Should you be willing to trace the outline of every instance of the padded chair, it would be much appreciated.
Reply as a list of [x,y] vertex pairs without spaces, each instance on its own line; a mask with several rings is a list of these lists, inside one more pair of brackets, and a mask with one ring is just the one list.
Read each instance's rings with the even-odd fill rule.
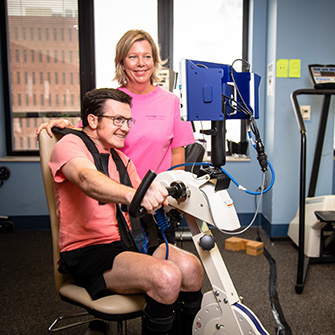
[[[56,213],[52,176],[48,166],[52,150],[56,142],[62,136],[54,134],[53,138],[50,138],[45,129],[39,134],[39,143],[41,167],[45,191],[50,218],[53,249],[53,259],[55,283],[57,293],[61,299],[71,304],[84,308],[87,312],[66,316],[62,316],[56,319],[49,328],[49,332],[54,332],[76,326],[90,321],[95,319],[99,319],[108,322],[117,321],[118,334],[122,334],[125,321],[131,319],[141,316],[145,303],[145,296],[140,294],[134,295],[113,294],[94,300],[93,300],[84,288],[76,285],[74,281],[69,277],[58,272],[59,249],[58,245],[59,225]],[[57,325],[59,321],[84,315],[92,315],[91,319],[62,326]]]

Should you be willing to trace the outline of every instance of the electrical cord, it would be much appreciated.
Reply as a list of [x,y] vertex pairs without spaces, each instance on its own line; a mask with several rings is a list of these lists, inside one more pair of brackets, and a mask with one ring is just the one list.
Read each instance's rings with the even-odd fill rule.
[[[227,171],[222,168],[220,168],[223,173],[225,173],[238,188],[240,190],[250,195],[260,195],[261,193],[262,192],[256,192],[250,191],[248,190],[237,182]],[[176,165],[169,168],[168,171],[179,167],[188,166],[211,166],[213,165],[209,162],[196,162],[192,163],[185,163]],[[270,162],[268,160],[268,164],[270,168],[272,174],[272,178],[270,183],[268,187],[263,190],[263,194],[267,193],[273,186],[275,181],[275,172]]]
[[[253,133],[254,133],[255,137],[255,148],[257,152],[257,158],[259,162],[262,171],[264,172],[267,170],[268,166],[267,156],[265,152],[264,148],[254,116],[252,112],[247,105],[240,91],[235,79],[234,74],[234,66],[235,62],[240,61],[247,65],[246,71],[250,71],[250,64],[246,60],[240,59],[236,59],[232,64],[230,70],[230,74],[236,91],[244,107],[240,110],[249,116],[250,128]],[[239,103],[235,99],[236,104]]]
[[203,192],[200,188],[200,190],[205,197],[206,198],[213,224],[220,232],[230,235],[238,235],[243,233],[249,229],[253,224],[257,217],[257,216],[260,206],[263,194],[264,185],[265,181],[265,175],[263,172],[263,178],[262,185],[260,193],[260,198],[254,215],[251,221],[246,227],[241,230],[237,231],[232,231],[234,232],[224,230],[218,227],[215,222],[212,212],[211,206],[208,198],[205,192]]
[[165,214],[163,207],[160,207],[156,212],[154,216],[153,215],[155,222],[156,220],[156,225],[160,228],[161,234],[166,246],[166,254],[165,259],[168,260],[169,254],[169,247],[167,239],[165,235],[165,230],[167,230],[170,226],[170,224]]
[[[292,335],[292,331],[284,316],[279,300],[276,284],[277,272],[275,259],[271,255],[264,245],[263,253],[269,263],[270,268],[269,281],[269,292],[271,307],[273,315],[278,327],[276,335]],[[257,227],[257,241],[262,242],[260,234],[259,224]],[[256,201],[257,196],[255,196],[255,206],[257,203],[257,199]]]

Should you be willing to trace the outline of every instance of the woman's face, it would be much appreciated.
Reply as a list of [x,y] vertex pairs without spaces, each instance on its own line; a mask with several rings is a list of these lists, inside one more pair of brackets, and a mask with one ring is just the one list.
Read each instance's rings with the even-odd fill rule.
[[129,84],[134,85],[141,85],[150,83],[150,79],[153,72],[154,62],[150,43],[146,40],[141,40],[143,41],[138,41],[133,44],[123,62],[122,66],[128,78]]

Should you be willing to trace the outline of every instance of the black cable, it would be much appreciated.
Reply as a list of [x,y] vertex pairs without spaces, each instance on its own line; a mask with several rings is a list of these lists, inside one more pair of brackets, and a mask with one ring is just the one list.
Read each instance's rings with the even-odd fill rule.
[[[236,82],[234,76],[234,70],[233,66],[236,61],[240,61],[248,66],[245,70],[250,71],[250,64],[246,61],[242,59],[236,59],[232,64],[230,70],[230,74],[235,87],[237,93],[243,105],[238,107],[243,108],[242,111],[249,116],[250,128],[254,134],[255,138],[255,148],[257,152],[257,158],[262,171],[265,172],[268,167],[267,157],[263,143],[253,114],[245,102]],[[236,103],[238,103],[236,98]]]
[[[276,262],[264,245],[264,252],[263,250],[264,255],[268,261],[270,266],[269,285],[269,292],[272,311],[275,320],[278,326],[276,335],[292,335],[292,331],[284,316],[279,300],[279,297],[277,291],[276,283],[277,273],[276,266]],[[262,242],[260,235],[260,224],[258,224],[257,229],[257,241]],[[255,200],[255,201],[257,205],[257,200]],[[258,197],[256,195],[255,199]]]

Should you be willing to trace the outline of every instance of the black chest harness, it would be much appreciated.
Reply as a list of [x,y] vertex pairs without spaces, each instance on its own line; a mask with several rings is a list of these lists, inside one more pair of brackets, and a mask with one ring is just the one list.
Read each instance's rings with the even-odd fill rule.
[[[117,211],[116,216],[119,230],[122,240],[129,249],[134,251],[138,251],[143,253],[147,253],[148,248],[158,245],[158,235],[156,226],[151,215],[146,215],[140,219],[130,217],[131,231],[123,214],[123,212],[128,212],[128,205],[121,205],[116,203],[116,209]],[[51,129],[55,133],[63,135],[72,134],[76,135],[82,139],[90,153],[92,154],[97,170],[109,176],[108,169],[109,156],[111,155],[118,171],[121,184],[132,187],[132,184],[127,169],[119,155],[113,148],[110,150],[110,154],[104,153],[99,153],[99,152],[94,143],[85,132],[79,130],[66,128],[62,129],[55,127]],[[99,202],[99,205],[104,205],[104,203]]]

